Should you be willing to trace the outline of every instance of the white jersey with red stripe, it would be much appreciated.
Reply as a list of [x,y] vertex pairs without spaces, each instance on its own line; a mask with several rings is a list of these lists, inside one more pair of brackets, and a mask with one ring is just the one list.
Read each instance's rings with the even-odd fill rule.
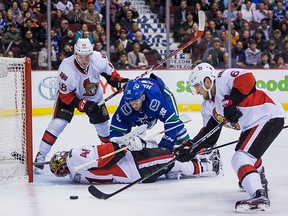
[[63,60],[58,70],[57,83],[60,94],[73,94],[80,99],[85,99],[96,102],[103,100],[103,93],[102,88],[100,84],[100,74],[105,73],[111,75],[115,70],[112,64],[108,60],[106,56],[97,51],[93,51],[90,62],[86,70],[81,69],[77,64],[75,58],[75,54]]
[[[107,144],[102,145],[94,146],[93,145],[89,145],[78,147],[73,148],[69,153],[69,155],[66,160],[67,165],[70,172],[69,178],[74,181],[81,183],[129,183],[138,179],[141,177],[136,166],[134,159],[130,151],[127,151],[125,156],[116,163],[108,167],[104,166],[110,161],[111,157],[97,161],[97,158],[101,157],[111,152],[111,149],[107,149]],[[84,167],[76,172],[74,171],[74,167],[84,164],[93,160],[96,162]]]
[[[266,92],[260,89],[256,88],[256,91],[248,95],[244,100],[240,102],[237,106],[244,115],[238,120],[237,126],[233,127],[244,131],[262,123],[269,121],[270,119],[279,117],[280,118],[285,117],[285,113],[282,105],[278,102],[270,95]],[[250,78],[255,78],[250,71],[243,69],[226,69],[218,74],[215,82],[216,84],[215,108],[213,116],[224,116],[224,109],[222,105],[222,101],[225,95],[229,96],[233,87],[238,89],[242,92],[249,92],[248,88],[255,85],[255,79]]]

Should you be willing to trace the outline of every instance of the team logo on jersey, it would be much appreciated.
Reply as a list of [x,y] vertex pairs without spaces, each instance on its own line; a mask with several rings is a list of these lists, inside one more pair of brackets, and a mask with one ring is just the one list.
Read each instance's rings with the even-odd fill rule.
[[150,110],[155,111],[157,111],[160,105],[160,101],[156,99],[152,99],[154,100],[151,100],[151,102],[149,106]]
[[83,94],[83,96],[94,96],[97,92],[99,87],[99,83],[94,83],[90,82],[89,78],[88,78],[84,80],[83,83],[83,87],[85,88],[85,92],[87,93]]
[[[226,119],[225,117],[221,115],[216,112],[215,107],[213,110],[213,116],[216,121],[220,123],[221,122],[225,121]],[[240,130],[240,126],[239,123],[234,123],[228,122],[224,124],[225,127],[237,130]]]

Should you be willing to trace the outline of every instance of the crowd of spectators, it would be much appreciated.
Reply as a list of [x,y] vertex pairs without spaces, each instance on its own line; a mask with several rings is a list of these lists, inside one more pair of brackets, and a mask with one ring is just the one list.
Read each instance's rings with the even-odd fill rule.
[[[233,67],[274,68],[287,68],[288,64],[288,0],[235,0],[231,1],[225,0],[170,0],[170,7],[174,11],[170,14],[173,24],[174,40],[183,44],[194,36],[198,29],[198,10],[204,10],[207,18],[204,36],[183,52],[191,53],[192,63],[208,62],[217,68],[223,68],[228,67],[228,37],[230,37],[232,42],[231,59]],[[79,38],[88,38],[94,45],[94,49],[105,54],[109,51],[111,61],[117,69],[132,69],[136,68],[145,69],[161,61],[161,56],[157,50],[151,48],[146,41],[147,36],[142,33],[137,20],[139,15],[136,9],[132,6],[130,1],[118,0],[111,0],[110,7],[110,47],[107,47],[106,28],[106,14],[105,0],[51,0],[51,40],[52,52],[51,60],[53,69],[57,69],[63,59],[72,55],[75,42]],[[8,57],[31,57],[33,69],[48,69],[47,54],[47,0],[0,0],[0,55]],[[152,12],[157,13],[160,21],[165,22],[165,0],[145,0],[146,4],[150,6]],[[227,5],[229,1],[232,9],[231,18],[231,35],[228,36],[228,14]]]
[[[249,68],[263,68],[267,69],[274,68],[288,68],[288,0],[235,0],[231,1],[211,0],[172,0],[173,7],[175,8],[173,16],[174,28],[174,39],[179,42],[184,43],[193,37],[197,31],[194,23],[198,24],[198,15],[199,10],[205,11],[207,20],[206,19],[205,33],[203,37],[189,48],[184,50],[184,52],[191,53],[193,64],[197,64],[200,62],[207,62],[218,68],[224,68],[228,67],[229,56],[228,53],[228,38],[231,38],[232,49],[231,52],[231,59],[232,67]],[[228,1],[231,5],[231,35],[228,35],[228,11],[227,7]]]

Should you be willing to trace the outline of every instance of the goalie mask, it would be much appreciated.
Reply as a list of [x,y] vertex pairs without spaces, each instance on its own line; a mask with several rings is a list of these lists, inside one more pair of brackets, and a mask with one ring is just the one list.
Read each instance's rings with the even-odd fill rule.
[[88,38],[79,38],[74,46],[74,52],[76,61],[80,67],[84,70],[86,70],[88,66],[91,59],[91,56],[93,52],[93,46]]
[[67,151],[61,151],[63,152],[58,152],[54,154],[50,161],[50,169],[53,174],[58,177],[64,177],[70,173],[66,163],[66,157],[68,156],[69,152]]
[[[214,67],[207,63],[202,63],[198,65],[191,71],[191,72],[189,76],[190,90],[192,94],[196,94],[195,84],[200,84],[201,88],[202,86],[207,92],[208,90],[209,98],[212,99],[211,92],[214,82],[216,78],[216,72],[214,68]],[[206,88],[204,84],[205,78],[209,78],[211,80],[212,84],[210,88],[208,89]]]

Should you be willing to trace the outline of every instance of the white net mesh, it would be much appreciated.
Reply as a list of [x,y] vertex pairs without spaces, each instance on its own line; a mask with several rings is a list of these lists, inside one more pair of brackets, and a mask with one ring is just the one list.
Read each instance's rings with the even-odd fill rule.
[[26,148],[26,134],[27,130],[25,122],[26,118],[25,89],[25,59],[0,58],[0,183],[6,180],[27,179],[27,167],[26,163],[27,159]]

